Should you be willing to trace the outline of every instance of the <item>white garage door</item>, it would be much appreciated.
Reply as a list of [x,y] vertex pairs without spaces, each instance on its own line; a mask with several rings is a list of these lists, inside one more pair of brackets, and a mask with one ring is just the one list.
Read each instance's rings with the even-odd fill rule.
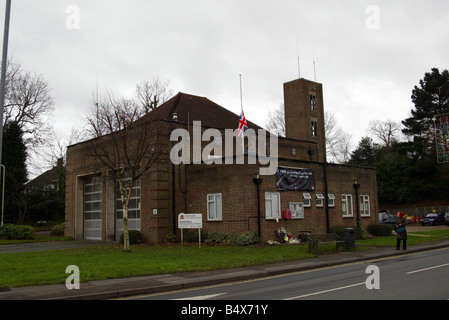
[[84,239],[89,240],[102,240],[102,181],[101,176],[96,176],[95,177],[85,178],[84,183]]

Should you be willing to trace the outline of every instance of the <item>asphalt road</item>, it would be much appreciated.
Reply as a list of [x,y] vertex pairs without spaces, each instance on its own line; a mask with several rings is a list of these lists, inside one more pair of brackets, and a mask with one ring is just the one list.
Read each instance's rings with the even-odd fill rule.
[[401,256],[320,269],[273,277],[199,289],[160,294],[147,295],[132,298],[138,300],[251,300],[409,300],[449,300],[449,248],[436,250]]

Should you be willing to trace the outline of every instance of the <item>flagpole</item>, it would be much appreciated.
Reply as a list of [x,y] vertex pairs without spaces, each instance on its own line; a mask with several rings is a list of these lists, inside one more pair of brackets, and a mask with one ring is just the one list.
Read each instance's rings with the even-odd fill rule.
[[[242,76],[241,74],[239,75],[240,81],[240,92],[241,108],[241,118],[243,115],[243,103],[242,86]],[[242,135],[242,155],[244,155],[244,132]]]

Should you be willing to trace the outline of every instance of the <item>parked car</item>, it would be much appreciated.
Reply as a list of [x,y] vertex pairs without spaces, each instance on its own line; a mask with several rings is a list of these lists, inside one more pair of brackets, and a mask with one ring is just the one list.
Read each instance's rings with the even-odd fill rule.
[[449,212],[446,212],[444,216],[445,222],[446,225],[449,226]]
[[391,213],[387,210],[380,210],[379,213],[379,223],[384,224],[391,224],[394,229],[396,225],[397,217],[393,214]]
[[421,224],[422,226],[427,225],[440,225],[444,223],[444,213],[438,212],[433,212],[435,213],[431,213],[427,214],[427,216],[421,220]]

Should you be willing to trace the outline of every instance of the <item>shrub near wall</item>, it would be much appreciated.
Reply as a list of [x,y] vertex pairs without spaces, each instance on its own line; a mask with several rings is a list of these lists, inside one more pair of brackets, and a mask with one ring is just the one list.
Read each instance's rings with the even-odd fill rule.
[[1,227],[0,228],[0,239],[3,240],[26,240],[33,239],[34,237],[34,230],[31,226],[19,225],[6,224]]
[[372,224],[368,225],[367,230],[371,235],[376,236],[390,236],[392,233],[393,229],[391,225],[386,224],[374,223],[370,223]]

